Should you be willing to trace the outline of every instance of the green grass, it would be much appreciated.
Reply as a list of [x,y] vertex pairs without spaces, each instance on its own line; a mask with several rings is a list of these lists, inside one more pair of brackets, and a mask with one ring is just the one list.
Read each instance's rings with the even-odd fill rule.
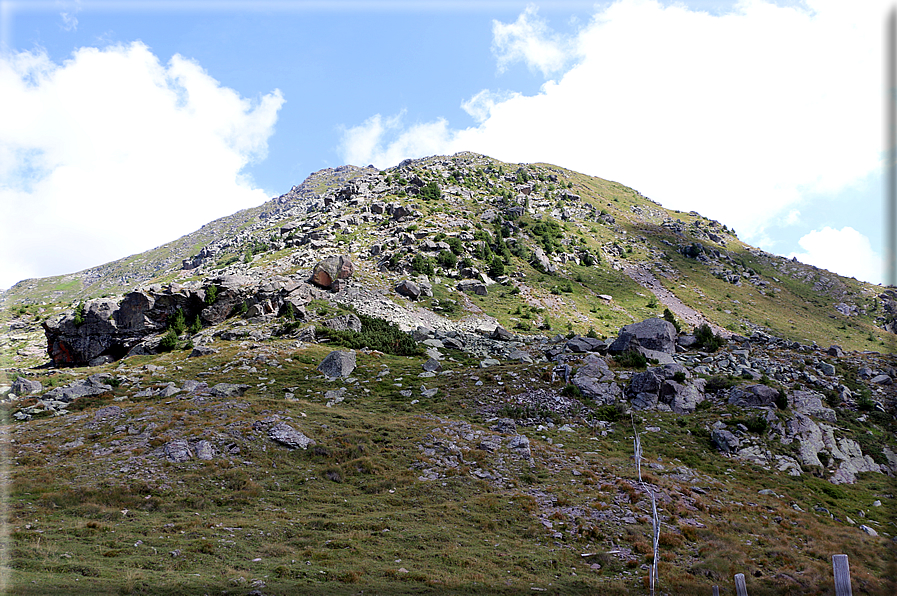
[[[649,561],[647,499],[632,463],[632,431],[627,418],[617,419],[610,434],[596,439],[581,416],[555,417],[555,428],[518,427],[530,439],[534,462],[499,460],[456,432],[461,427],[488,435],[489,418],[535,389],[549,389],[546,365],[508,365],[473,371],[447,361],[448,374],[418,379],[423,359],[361,352],[344,403],[327,408],[324,392],[343,383],[324,383],[314,368],[332,348],[318,344],[296,351],[288,341],[274,340],[261,345],[266,361],[237,343],[218,342],[219,354],[191,359],[177,353],[127,360],[124,374],[147,387],[190,378],[252,385],[244,398],[203,401],[128,397],[134,391],[124,382],[110,394],[79,405],[80,423],[71,415],[14,425],[14,468],[9,501],[12,548],[8,574],[18,593],[63,592],[195,594],[252,590],[252,582],[262,580],[272,594],[305,591],[324,594],[379,593],[517,594],[539,587],[556,594],[646,593],[640,566]],[[643,467],[643,478],[676,498],[662,502],[661,578],[672,593],[705,593],[712,584],[729,585],[734,572],[749,575],[751,594],[779,594],[788,584],[775,573],[798,574],[815,586],[830,578],[830,554],[848,552],[857,593],[884,594],[888,557],[880,542],[812,511],[820,503],[841,519],[846,515],[885,527],[895,514],[886,476],[865,474],[856,485],[836,486],[808,475],[793,479],[718,456],[698,429],[719,419],[729,406],[712,405],[687,418],[653,412],[637,416],[645,458],[664,465],[662,470]],[[240,454],[174,464],[149,455],[150,450],[177,437],[213,438],[235,430]],[[437,480],[419,481],[422,468],[432,465],[418,446],[434,437],[456,443],[464,462]],[[290,451],[271,442],[252,424],[274,414],[316,439],[317,449]],[[97,408],[113,404],[126,409],[129,421],[84,428]],[[154,424],[146,451],[134,450],[127,424],[142,428]],[[635,524],[622,524],[599,514],[621,504],[635,513]],[[477,478],[472,471],[503,469],[501,485]],[[679,466],[687,466],[698,479],[686,483],[675,478]],[[59,448],[79,435],[86,444],[64,453]],[[139,369],[148,362],[166,367],[156,376]],[[420,385],[439,388],[436,398],[422,398]],[[118,449],[101,459],[91,456],[94,448]],[[783,495],[782,499],[756,494],[766,486]],[[252,361],[256,374],[232,365]],[[574,424],[575,433],[558,430],[561,423]],[[805,514],[790,508],[791,501],[801,504]],[[631,555],[606,554],[622,547]],[[289,390],[297,401],[283,399]]]

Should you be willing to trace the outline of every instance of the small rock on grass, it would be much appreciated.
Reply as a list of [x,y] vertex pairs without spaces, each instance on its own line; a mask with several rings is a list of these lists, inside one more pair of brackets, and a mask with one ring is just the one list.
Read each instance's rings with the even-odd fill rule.
[[271,427],[268,431],[269,438],[292,449],[298,448],[305,449],[309,446],[316,445],[315,441],[287,424],[282,422]]

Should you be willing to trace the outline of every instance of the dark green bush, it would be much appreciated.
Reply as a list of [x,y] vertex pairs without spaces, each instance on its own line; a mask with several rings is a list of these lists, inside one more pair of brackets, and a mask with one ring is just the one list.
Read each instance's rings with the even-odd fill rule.
[[683,371],[677,371],[673,376],[673,380],[678,383],[682,383],[685,382],[686,378],[686,373]]
[[218,291],[216,286],[212,285],[206,289],[205,299],[205,303],[209,305],[214,304],[217,299],[217,293]]
[[173,328],[169,328],[165,334],[160,342],[158,347],[159,351],[164,352],[169,352],[177,348],[178,342],[178,337]]
[[764,417],[760,416],[753,416],[745,421],[745,425],[751,433],[763,434],[767,430],[768,426],[768,421]]
[[415,356],[423,354],[423,350],[408,333],[403,332],[395,325],[386,321],[365,315],[359,314],[362,325],[361,333],[349,330],[338,331],[317,325],[315,329],[317,338],[327,338],[333,343],[352,349],[368,348],[390,354],[406,356]]
[[665,308],[663,314],[663,318],[668,322],[672,323],[677,333],[681,333],[681,326],[676,319],[673,313],[668,309],[670,308]]
[[425,201],[433,200],[437,200],[441,198],[441,191],[438,185],[435,181],[430,181],[420,189],[419,197]]
[[457,264],[458,260],[456,254],[450,250],[442,250],[436,258],[436,262],[441,266],[446,269],[450,269],[454,268]]
[[615,404],[613,405],[605,405],[599,406],[594,409],[595,416],[597,419],[609,422],[615,422],[619,420],[623,420],[625,416],[625,405],[621,404]]
[[620,365],[627,368],[647,368],[647,360],[645,356],[639,352],[632,350],[623,352],[612,357]]
[[501,276],[505,274],[505,267],[503,261],[497,256],[492,259],[489,270],[489,276],[495,278]]
[[705,387],[705,391],[711,393],[715,393],[721,390],[728,389],[736,385],[737,383],[736,379],[731,376],[726,376],[716,375],[708,379]]
[[169,321],[168,328],[174,332],[176,336],[180,336],[185,331],[187,327],[184,313],[182,309],[178,308],[174,315]]
[[435,273],[434,260],[419,253],[415,255],[412,261],[412,271],[419,275],[426,275],[431,276]]
[[582,397],[581,391],[579,387],[571,383],[567,383],[560,392],[562,396],[578,398]]
[[80,326],[84,323],[86,315],[86,310],[84,302],[81,300],[75,309],[74,316],[74,323],[76,327]]
[[449,246],[452,252],[456,255],[460,255],[463,253],[464,249],[463,245],[461,241],[458,237],[449,237],[444,240]]
[[778,408],[782,410],[787,409],[788,405],[788,401],[785,392],[780,389],[779,388],[777,397],[775,399],[775,403]]
[[720,336],[715,334],[712,329],[708,324],[704,323],[695,328],[694,334],[696,339],[696,343],[697,347],[702,348],[708,352],[713,352],[715,351],[725,344],[725,339]]
[[194,335],[200,332],[202,328],[202,323],[199,315],[196,315],[195,319],[189,328],[190,335]]

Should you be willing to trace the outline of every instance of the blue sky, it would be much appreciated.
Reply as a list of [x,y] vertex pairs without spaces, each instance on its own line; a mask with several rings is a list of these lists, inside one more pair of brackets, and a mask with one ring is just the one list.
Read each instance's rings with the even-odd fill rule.
[[393,2],[29,1],[0,0],[0,237],[0,289],[25,278],[73,272],[161,245],[214,219],[284,193],[315,170],[347,163],[388,167],[405,158],[472,150],[513,162],[544,161],[622,182],[670,208],[699,211],[736,229],[744,240],[773,252],[869,281],[881,283],[882,223],[883,66],[884,2],[661,2],[641,0],[610,2]]

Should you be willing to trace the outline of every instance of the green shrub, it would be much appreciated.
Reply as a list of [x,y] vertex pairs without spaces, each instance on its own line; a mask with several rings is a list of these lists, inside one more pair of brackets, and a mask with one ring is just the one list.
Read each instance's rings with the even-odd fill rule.
[[403,332],[395,325],[386,321],[362,314],[358,314],[362,324],[362,329],[361,333],[350,330],[338,331],[321,326],[316,326],[315,330],[317,338],[326,338],[337,344],[352,349],[368,348],[390,354],[405,356],[417,356],[423,354],[423,350],[414,340],[410,334]]
[[505,274],[505,267],[503,261],[499,257],[495,256],[492,260],[490,265],[489,272],[490,277],[496,278]]
[[582,394],[580,388],[574,384],[568,382],[563,388],[560,392],[562,396],[578,398],[582,398]]
[[764,417],[760,416],[753,416],[745,421],[745,425],[751,433],[763,434],[767,430],[768,426],[768,421]]
[[206,304],[211,305],[215,303],[217,299],[217,293],[218,291],[216,286],[213,285],[206,288],[205,301]]
[[74,323],[76,327],[80,326],[85,322],[86,314],[86,310],[84,302],[81,300],[75,309],[74,316]]
[[736,379],[731,376],[726,376],[716,375],[708,379],[705,387],[705,391],[711,393],[715,393],[721,390],[728,389],[736,385],[737,383]]
[[673,324],[677,334],[681,332],[681,326],[676,319],[673,313],[668,309],[670,308],[665,308],[663,314],[663,318],[667,321]]
[[178,308],[173,317],[169,321],[168,328],[174,332],[176,336],[180,336],[185,331],[187,327],[184,313],[182,309]]
[[437,263],[444,268],[449,269],[456,267],[458,260],[456,254],[450,250],[442,250],[435,259]]
[[594,328],[590,326],[588,332],[586,336],[593,339],[599,339],[599,337],[597,333]]
[[420,189],[419,195],[424,201],[437,200],[441,198],[441,191],[438,185],[435,181],[430,181]]
[[456,255],[460,255],[464,252],[464,248],[461,240],[457,237],[449,237],[444,240],[449,246],[452,252]]
[[779,389],[778,394],[775,399],[775,403],[778,408],[782,410],[787,409],[788,405],[788,401],[785,392]]
[[202,328],[202,323],[199,315],[196,315],[195,319],[189,328],[190,335],[194,335],[200,332]]
[[704,323],[695,328],[694,334],[696,339],[696,345],[708,352],[714,352],[725,344],[725,339],[720,336],[715,334],[712,329],[708,324]]
[[644,355],[637,351],[632,350],[623,352],[612,357],[620,365],[627,368],[647,368],[647,360]]
[[169,352],[173,350],[177,347],[178,341],[178,336],[172,328],[169,328],[163,337],[159,344],[158,349],[163,352]]
[[412,261],[412,271],[419,275],[425,275],[432,276],[435,271],[433,259],[429,258],[419,253],[415,255]]
[[686,373],[683,371],[677,371],[673,376],[673,380],[678,383],[684,383],[686,379]]
[[625,416],[625,412],[626,408],[624,404],[616,404],[612,405],[605,405],[599,406],[594,409],[595,416],[600,420],[611,422],[615,422],[619,420],[623,420]]

